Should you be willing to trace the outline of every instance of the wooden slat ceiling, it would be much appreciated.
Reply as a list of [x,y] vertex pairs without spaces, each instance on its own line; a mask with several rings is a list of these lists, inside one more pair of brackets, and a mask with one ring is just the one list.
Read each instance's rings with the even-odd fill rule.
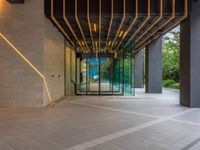
[[112,53],[116,53],[121,50],[125,47],[129,45],[134,45],[136,51],[140,50],[157,38],[163,34],[164,34],[176,26],[188,16],[188,0],[45,0],[45,14],[56,26],[63,34],[76,51],[80,53],[98,53],[103,52]]

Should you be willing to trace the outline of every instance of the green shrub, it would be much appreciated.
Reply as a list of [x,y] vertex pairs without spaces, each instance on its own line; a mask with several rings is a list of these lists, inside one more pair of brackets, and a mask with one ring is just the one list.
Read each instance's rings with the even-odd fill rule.
[[170,79],[166,80],[163,81],[163,86],[166,87],[172,87],[172,85],[176,83],[174,80]]
[[172,88],[179,89],[180,89],[180,83],[174,83],[172,86]]

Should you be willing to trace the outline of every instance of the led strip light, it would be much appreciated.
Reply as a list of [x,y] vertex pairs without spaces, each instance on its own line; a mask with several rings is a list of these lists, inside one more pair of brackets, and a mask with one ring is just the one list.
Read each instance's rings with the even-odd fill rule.
[[47,93],[48,96],[51,104],[52,100],[48,86],[45,76],[28,60],[14,45],[1,33],[0,32],[0,36],[4,39],[2,40],[6,41],[6,44],[7,42],[9,46],[23,59],[36,73],[43,79],[44,83]]
[[71,41],[69,36],[68,35],[65,31],[57,20],[54,16],[54,0],[51,0],[51,18],[53,21],[65,36],[68,40],[69,42],[70,40],[70,43],[74,46],[72,47],[76,48],[75,44]]
[[75,0],[75,19],[77,23],[82,36],[85,44],[87,48],[86,52],[85,50],[86,53],[89,52],[89,48],[86,41],[84,34],[79,21],[78,17],[77,13],[78,15],[78,11],[77,6],[78,8],[77,0]]
[[[73,35],[77,41],[77,42],[82,49],[83,49],[82,45],[80,43],[76,35],[69,22],[66,16],[66,9],[65,5],[66,7],[65,3],[66,5],[66,0],[63,0],[63,18],[68,27]],[[79,48],[78,51],[80,52]],[[83,50],[83,51],[84,51],[85,50]]]
[[113,19],[114,15],[114,11],[113,6],[114,8],[114,4],[113,0],[111,0],[111,17],[109,27],[107,36],[106,40],[106,44],[104,50],[105,52],[107,45],[110,46],[111,42],[109,42],[109,38],[111,30]]
[[136,9],[135,16],[131,23],[129,27],[124,34],[124,35],[117,47],[116,46],[116,51],[117,51],[119,47],[128,33],[130,31],[138,17],[138,0],[134,0],[136,1],[135,6],[136,4],[136,8],[134,9]]
[[87,0],[87,19],[90,33],[92,43],[93,47],[93,53],[95,51],[95,47],[93,38],[91,26],[90,17],[89,12],[90,14],[90,3],[89,5],[90,0]]
[[126,14],[126,0],[123,0],[123,17],[117,32],[114,39],[111,43],[111,47],[109,46],[111,53],[112,51],[112,50],[117,38],[121,29],[126,16],[125,12]]
[[176,26],[181,22],[188,17],[188,1],[186,0],[184,0],[184,15],[180,18],[174,23],[171,23],[173,24],[169,26],[163,30],[163,34],[164,34],[174,27]]
[[136,50],[137,49],[142,45],[143,45],[143,43],[145,45],[146,45],[145,42],[146,41],[149,39],[151,39],[149,38],[157,33],[155,32],[157,32],[172,20],[174,19],[175,15],[175,0],[172,0],[172,15],[168,18],[167,19],[167,20],[161,23],[160,27],[159,27],[153,32],[143,40],[140,44],[136,46]]
[[155,22],[148,27],[143,33],[143,34],[140,35],[135,42],[136,44],[143,36],[144,35],[149,31],[151,30],[154,25],[155,25],[162,19],[163,15],[163,0],[160,0],[160,13],[159,17],[155,20]]
[[135,32],[126,43],[124,46],[126,46],[134,37],[140,30],[145,24],[145,23],[149,20],[150,16],[151,11],[150,13],[151,9],[151,0],[148,0],[148,14],[146,18],[145,16],[145,19],[141,22],[139,26]]
[[[184,15],[180,18],[174,23],[168,27],[165,28],[163,32],[163,34],[164,34],[177,25],[182,21],[188,17],[188,1],[186,0],[183,2],[185,3],[184,8]],[[151,43],[151,41],[148,42],[143,45],[143,46],[138,49],[139,50],[145,47],[146,45]],[[152,39],[154,40],[158,38],[159,36],[159,35],[154,38]]]

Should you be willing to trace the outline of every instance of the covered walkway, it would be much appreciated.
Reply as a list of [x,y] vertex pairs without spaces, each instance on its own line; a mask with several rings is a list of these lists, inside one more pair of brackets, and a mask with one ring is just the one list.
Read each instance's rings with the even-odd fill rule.
[[200,109],[190,108],[184,107],[179,105],[179,90],[164,89],[162,94],[145,94],[143,90],[136,89],[136,97],[122,97],[118,96],[114,97],[104,96],[70,96],[50,107],[44,108],[0,108],[0,149],[5,150],[148,150],[162,150],[182,150],[200,150]]

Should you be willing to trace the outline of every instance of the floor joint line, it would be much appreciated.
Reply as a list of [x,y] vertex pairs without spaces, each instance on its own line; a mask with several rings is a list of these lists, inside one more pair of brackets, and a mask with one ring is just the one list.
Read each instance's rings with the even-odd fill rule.
[[69,101],[67,102],[80,105],[91,107],[94,107],[95,108],[108,110],[120,112],[131,114],[133,114],[147,117],[158,118],[162,118],[162,116],[154,115],[152,115],[141,113],[136,112],[132,111],[127,111],[122,109],[114,108],[106,106],[101,106],[93,104],[88,104],[79,102]]
[[[153,126],[166,121],[174,118],[185,114],[196,110],[195,108],[191,108],[191,109],[177,113],[176,114],[161,118],[151,121],[148,122],[134,127],[119,131],[112,134],[107,135],[90,141],[77,145],[74,146],[66,149],[64,150],[86,150],[88,149],[104,143],[107,142],[108,142],[121,137],[127,135],[131,134],[137,131],[139,131],[148,127]],[[73,103],[75,102],[70,102]]]

